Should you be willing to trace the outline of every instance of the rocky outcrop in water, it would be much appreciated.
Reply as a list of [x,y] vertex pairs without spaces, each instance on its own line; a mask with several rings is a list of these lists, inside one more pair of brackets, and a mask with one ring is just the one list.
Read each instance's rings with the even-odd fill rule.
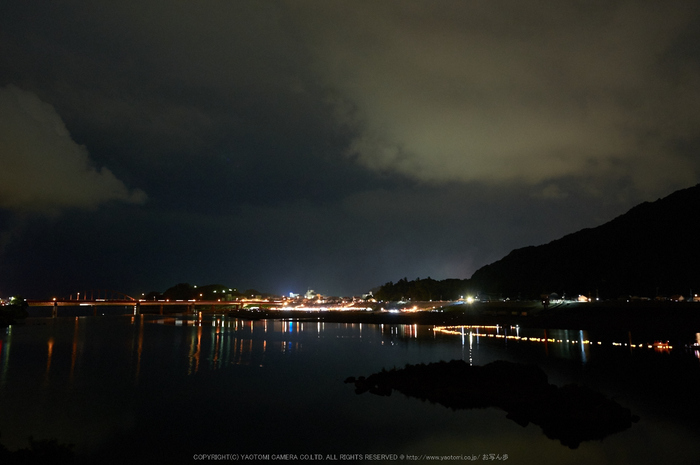
[[507,412],[506,417],[522,426],[532,423],[540,426],[546,436],[559,441],[570,448],[577,448],[582,441],[601,439],[609,435],[629,428],[639,419],[625,408],[603,395],[585,387],[574,385],[559,387],[548,383],[547,375],[537,366],[498,361],[482,366],[471,366],[461,360],[415,365],[408,365],[403,369],[378,372],[367,377],[349,378],[344,382],[354,384],[358,395],[366,392],[387,396],[395,390],[409,396],[439,404],[454,410],[493,407],[499,408]]

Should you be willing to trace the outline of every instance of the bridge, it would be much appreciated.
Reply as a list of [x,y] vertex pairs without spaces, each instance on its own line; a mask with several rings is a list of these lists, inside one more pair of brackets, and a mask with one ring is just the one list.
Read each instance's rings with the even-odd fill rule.
[[97,307],[104,306],[116,307],[120,306],[133,307],[133,315],[139,315],[143,307],[158,307],[158,313],[162,315],[165,307],[185,307],[187,313],[195,314],[203,308],[213,312],[222,307],[231,307],[236,310],[240,310],[247,306],[281,307],[285,305],[285,301],[280,301],[265,299],[241,299],[232,301],[222,300],[176,300],[172,299],[154,300],[136,299],[128,295],[116,291],[102,290],[92,290],[76,293],[64,298],[54,298],[50,300],[26,300],[29,307],[52,307],[52,317],[58,317],[58,307],[92,307],[94,315],[97,315]]

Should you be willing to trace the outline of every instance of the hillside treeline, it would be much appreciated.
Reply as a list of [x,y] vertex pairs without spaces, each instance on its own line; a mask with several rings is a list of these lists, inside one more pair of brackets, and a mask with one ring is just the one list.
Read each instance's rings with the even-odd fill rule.
[[378,300],[391,301],[411,300],[416,301],[443,300],[456,300],[465,295],[468,280],[454,279],[447,279],[438,281],[429,277],[424,279],[417,278],[411,282],[404,278],[395,283],[389,282],[383,285],[374,294]]
[[266,296],[269,294],[262,294],[258,291],[254,289],[249,289],[242,291],[226,286],[219,284],[212,284],[201,286],[192,285],[188,283],[180,283],[169,288],[164,292],[152,291],[145,295],[145,300],[163,300],[167,299],[172,300],[235,300],[236,298],[247,297]]

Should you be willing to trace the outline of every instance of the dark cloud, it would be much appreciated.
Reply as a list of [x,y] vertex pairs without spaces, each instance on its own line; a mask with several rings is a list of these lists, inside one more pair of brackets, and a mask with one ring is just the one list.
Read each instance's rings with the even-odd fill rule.
[[71,286],[115,287],[127,293],[163,289],[179,281],[216,282],[277,292],[313,290],[335,294],[358,293],[399,277],[467,278],[477,268],[521,246],[543,243],[581,228],[599,225],[635,204],[699,182],[698,127],[700,120],[700,14],[696,2],[599,2],[257,1],[25,2],[10,0],[0,4],[0,87],[3,147],[21,147],[24,153],[1,151],[0,221],[3,277],[0,287],[31,293],[71,291]]
[[142,190],[130,190],[105,167],[97,168],[92,164],[85,147],[77,145],[71,138],[62,120],[51,106],[43,102],[31,93],[23,91],[14,86],[0,88],[0,151],[3,163],[0,172],[0,208],[13,211],[55,214],[66,208],[94,208],[107,201],[115,200],[133,203],[143,203],[147,197]]

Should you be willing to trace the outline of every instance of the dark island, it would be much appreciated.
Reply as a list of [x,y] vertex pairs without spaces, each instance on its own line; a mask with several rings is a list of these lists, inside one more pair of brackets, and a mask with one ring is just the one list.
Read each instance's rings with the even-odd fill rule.
[[461,360],[415,365],[408,365],[403,369],[384,370],[366,377],[348,378],[344,382],[355,384],[357,394],[368,392],[378,395],[389,396],[394,389],[408,396],[439,404],[454,410],[494,407],[507,411],[506,417],[522,426],[532,423],[540,426],[547,438],[559,440],[564,446],[574,449],[583,441],[602,439],[609,435],[630,428],[639,418],[623,407],[599,393],[585,387],[571,384],[561,387],[549,384],[545,373],[539,367],[503,361],[498,361],[482,366],[472,366]]

